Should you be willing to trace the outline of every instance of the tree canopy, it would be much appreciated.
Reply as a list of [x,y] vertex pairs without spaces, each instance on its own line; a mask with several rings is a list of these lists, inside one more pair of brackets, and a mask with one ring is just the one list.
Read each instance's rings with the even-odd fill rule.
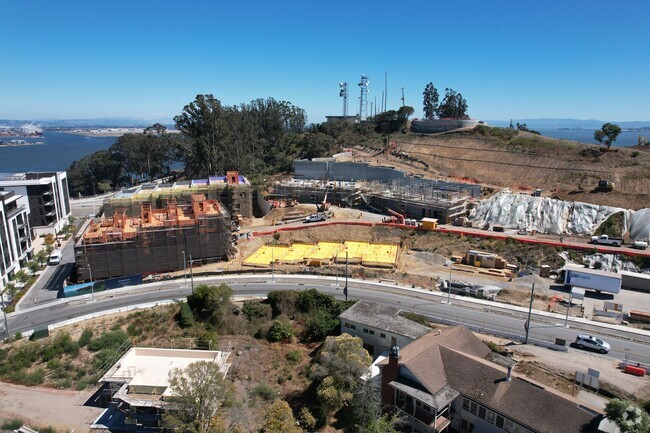
[[179,433],[211,433],[216,431],[213,421],[223,403],[227,398],[230,391],[217,364],[213,362],[199,361],[191,364],[184,369],[177,368],[172,370],[169,375],[170,386],[174,394],[170,406],[163,416],[163,431]]
[[320,381],[317,390],[317,394],[325,413],[332,413],[351,400],[359,382],[359,378],[368,371],[372,361],[370,356],[363,346],[362,340],[347,333],[336,337],[328,337],[323,344],[313,369],[314,378]]
[[296,425],[296,421],[294,417],[291,409],[286,401],[276,400],[269,408],[266,414],[262,428],[260,429],[260,433],[301,433],[302,429]]
[[457,92],[452,89],[447,88],[445,91],[445,96],[438,109],[438,116],[441,118],[445,118],[464,119],[468,118],[467,110],[468,108],[466,100],[463,98],[462,94]]
[[600,143],[605,145],[608,150],[621,132],[621,129],[618,125],[610,123],[605,123],[599,130],[594,131],[594,139]]
[[616,423],[620,429],[622,433],[645,433],[650,431],[650,415],[642,408],[627,400],[613,399],[606,406],[605,411],[608,418]]
[[174,118],[176,126],[188,139],[182,146],[186,171],[192,176],[206,176],[232,169],[250,173],[262,169],[267,165],[275,166],[283,156],[283,144],[290,135],[302,133],[307,120],[304,110],[286,101],[277,101],[273,98],[259,99],[237,106],[225,106],[211,94],[199,94],[194,100],[184,107],[182,113]]
[[372,121],[375,125],[376,132],[383,134],[388,134],[400,131],[405,128],[409,116],[413,114],[414,110],[411,106],[403,106],[397,110],[389,110],[378,114],[372,118]]
[[230,314],[231,306],[230,301],[233,293],[231,288],[227,284],[222,284],[218,286],[210,285],[200,285],[196,287],[193,294],[187,297],[187,303],[194,314],[218,328],[222,323],[226,315]]

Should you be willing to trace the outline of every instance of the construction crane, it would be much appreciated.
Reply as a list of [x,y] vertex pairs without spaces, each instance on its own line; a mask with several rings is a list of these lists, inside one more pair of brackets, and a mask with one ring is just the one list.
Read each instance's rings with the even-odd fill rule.
[[327,199],[328,193],[327,191],[322,202],[318,204],[317,205],[317,212],[322,212],[326,211],[330,209],[330,203],[327,202]]
[[391,214],[390,220],[389,222],[397,224],[404,224],[405,222],[405,216],[389,208],[386,208],[387,213]]

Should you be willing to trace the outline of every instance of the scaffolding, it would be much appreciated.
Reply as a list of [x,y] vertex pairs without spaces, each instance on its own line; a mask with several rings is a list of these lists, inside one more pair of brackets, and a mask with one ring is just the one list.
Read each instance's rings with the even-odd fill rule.
[[179,205],[175,199],[169,200],[165,209],[154,208],[149,201],[142,203],[139,218],[128,217],[125,208],[119,208],[114,211],[113,217],[92,222],[75,246],[75,256],[79,282],[138,274],[151,274],[181,270],[186,266],[189,260],[204,262],[228,259],[234,250],[232,246],[230,217],[216,200],[207,200],[203,194],[192,194],[190,205]]

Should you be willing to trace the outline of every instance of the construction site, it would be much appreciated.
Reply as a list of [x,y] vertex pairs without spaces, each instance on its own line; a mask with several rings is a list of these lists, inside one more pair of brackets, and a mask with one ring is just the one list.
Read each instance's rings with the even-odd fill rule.
[[386,213],[388,209],[394,210],[406,218],[434,218],[444,223],[449,223],[467,214],[470,195],[466,190],[458,189],[452,189],[443,182],[423,179],[405,179],[383,181],[362,181],[352,182],[336,181],[302,180],[293,179],[275,184],[274,189],[275,193],[302,203],[313,203],[319,210],[329,202],[340,206],[364,209],[381,214]]
[[116,208],[110,217],[91,220],[83,234],[75,245],[75,258],[79,281],[88,281],[128,275],[166,272],[180,270],[195,261],[202,263],[227,259],[232,255],[231,224],[230,214],[217,200],[207,199],[203,193],[195,193],[186,198],[181,196],[178,202],[175,197],[167,198],[165,207],[154,207],[151,202],[139,202],[140,215],[136,216],[128,216],[125,208]]

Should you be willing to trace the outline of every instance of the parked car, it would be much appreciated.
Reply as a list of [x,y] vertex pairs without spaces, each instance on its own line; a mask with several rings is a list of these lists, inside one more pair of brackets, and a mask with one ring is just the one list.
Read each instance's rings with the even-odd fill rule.
[[606,342],[600,339],[590,335],[580,334],[576,337],[575,344],[579,349],[590,349],[598,351],[604,354],[610,352],[610,345]]
[[52,265],[57,265],[61,262],[62,258],[62,254],[61,250],[57,249],[56,249],[51,252],[51,253],[49,257],[49,264]]

